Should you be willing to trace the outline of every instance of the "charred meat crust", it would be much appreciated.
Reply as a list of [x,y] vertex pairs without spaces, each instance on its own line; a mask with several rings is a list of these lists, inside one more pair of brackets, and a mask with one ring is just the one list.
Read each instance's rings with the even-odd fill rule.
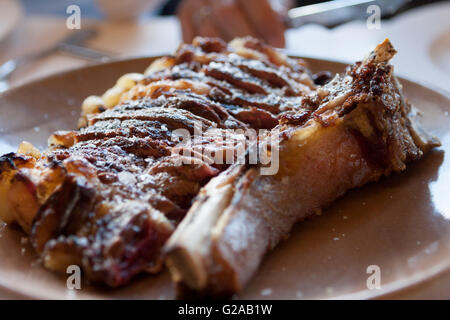
[[[388,63],[395,52],[388,40],[377,47],[369,57],[349,68],[345,74],[337,75],[302,101],[302,108],[282,114],[279,118],[280,142],[279,171],[275,175],[265,176],[260,173],[261,167],[246,168],[235,165],[211,180],[199,193],[204,195],[196,201],[165,247],[167,262],[177,286],[178,297],[229,297],[243,289],[257,269],[265,253],[275,247],[289,232],[293,224],[322,210],[348,190],[379,179],[384,175],[404,170],[408,162],[420,159],[427,150],[440,144],[435,138],[420,133],[415,127],[417,123],[410,120],[411,106],[404,100],[400,85],[393,74],[393,68]],[[241,169],[243,174],[236,175]]]
[[[17,154],[7,154],[0,159],[0,200],[5,204],[0,207],[0,216],[7,222],[17,222],[29,233],[33,245],[43,258],[45,267],[63,272],[68,264],[79,264],[92,281],[117,286],[125,284],[135,275],[142,272],[156,272],[162,267],[161,248],[192,204],[192,200],[209,180],[228,168],[227,164],[217,164],[206,158],[195,158],[196,148],[209,148],[218,151],[228,146],[218,144],[213,136],[185,147],[187,161],[179,165],[180,155],[175,152],[178,142],[172,132],[182,128],[193,134],[196,128],[216,128],[219,136],[226,129],[273,128],[278,124],[278,119],[286,111],[299,109],[302,98],[315,88],[302,61],[288,58],[269,47],[250,38],[237,40],[229,44],[216,39],[197,38],[192,44],[182,45],[172,57],[165,57],[170,66],[150,74],[122,95],[120,103],[111,108],[99,105],[92,114],[84,114],[84,127],[77,131],[58,131],[49,140],[50,148],[39,157]],[[23,195],[10,198],[11,189],[19,191]],[[23,199],[31,199],[26,207],[20,203]]]
[[[391,170],[403,170],[405,162],[420,158],[422,150],[415,145],[420,140],[423,148],[431,146],[421,133],[411,138],[412,125],[408,117],[409,109],[387,62],[394,52],[385,42],[383,54],[374,52],[371,57],[332,79],[326,74],[312,77],[303,60],[290,58],[259,41],[251,38],[237,39],[228,44],[218,39],[196,38],[193,43],[180,46],[176,53],[163,59],[163,69],[153,71],[121,94],[117,104],[110,106],[95,105],[94,112],[83,112],[80,130],[56,132],[49,140],[50,147],[41,155],[8,154],[0,158],[0,218],[9,223],[17,222],[30,234],[33,245],[49,269],[63,271],[70,264],[79,264],[91,281],[112,286],[124,285],[141,272],[158,272],[162,266],[162,248],[181,221],[182,230],[173,235],[166,250],[172,256],[168,263],[181,287],[188,288],[200,294],[228,295],[240,290],[250,278],[266,250],[272,248],[299,218],[293,213],[287,217],[275,218],[276,209],[268,213],[273,204],[259,193],[259,165],[231,166],[225,163],[215,163],[207,156],[197,157],[199,150],[211,149],[218,154],[230,147],[218,142],[227,129],[279,129],[282,147],[297,139],[300,131],[316,126],[318,132],[344,127],[343,140],[353,141],[370,171],[368,179],[346,184],[346,188],[353,187]],[[223,238],[236,213],[241,214],[245,223],[277,227],[276,233],[269,227],[262,228],[259,237],[264,237],[265,241],[253,243],[254,252],[244,261],[236,257]],[[193,134],[197,128],[214,129],[211,136],[191,140],[180,148],[174,131],[182,129]],[[189,243],[196,243],[209,254],[199,260],[182,246]],[[281,154],[289,162],[280,169],[297,172],[289,167],[296,161],[297,152]],[[184,235],[185,226],[204,216],[209,218]],[[339,184],[339,190],[330,194],[329,199],[319,199],[324,206],[346,190]],[[250,195],[249,200],[260,199],[268,207],[261,207],[256,200],[251,207],[241,204]],[[287,186],[277,185],[277,190],[288,190]],[[315,208],[308,207],[304,214],[310,214]],[[259,224],[258,213],[264,221]],[[282,192],[276,196],[283,199]]]

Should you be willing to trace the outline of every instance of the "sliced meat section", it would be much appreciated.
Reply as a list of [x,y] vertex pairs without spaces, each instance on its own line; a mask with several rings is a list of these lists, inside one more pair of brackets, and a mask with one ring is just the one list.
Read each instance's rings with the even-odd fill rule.
[[[121,77],[114,88],[106,92],[104,96],[87,99],[84,105],[80,123],[83,127],[76,131],[58,131],[49,139],[50,147],[42,153],[25,143],[18,154],[9,154],[0,158],[0,218],[9,223],[18,223],[30,236],[33,245],[48,268],[64,272],[69,264],[79,264],[91,281],[117,286],[125,284],[135,275],[144,272],[157,272],[161,267],[161,248],[183,218],[201,188],[244,153],[248,144],[246,140],[229,143],[223,139],[228,135],[243,138],[232,130],[270,129],[278,125],[278,118],[284,111],[296,109],[299,99],[313,89],[295,80],[308,74],[307,70],[299,74],[296,60],[288,60],[280,54],[266,48],[270,54],[252,50],[261,60],[256,61],[243,56],[245,46],[249,39],[232,46],[219,40],[198,38],[191,44],[182,45],[174,55],[163,58],[153,64],[147,77],[137,74]],[[276,64],[273,59],[277,53],[282,64]]]

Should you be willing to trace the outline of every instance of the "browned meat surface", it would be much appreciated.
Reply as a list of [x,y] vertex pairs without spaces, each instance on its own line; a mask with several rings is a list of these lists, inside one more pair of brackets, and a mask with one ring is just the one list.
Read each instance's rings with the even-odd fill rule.
[[[369,58],[332,79],[325,73],[312,76],[301,59],[291,59],[253,38],[237,39],[228,44],[216,39],[196,38],[193,43],[180,46],[175,54],[158,60],[151,65],[146,76],[135,74],[119,79],[116,86],[100,97],[89,97],[83,105],[79,131],[57,131],[49,140],[50,148],[42,153],[27,143],[21,145],[18,152],[0,157],[0,218],[7,223],[18,223],[29,235],[32,243],[47,268],[64,272],[68,265],[79,264],[92,281],[114,286],[126,284],[134,275],[144,272],[158,272],[162,266],[164,246],[169,238],[165,251],[169,256],[169,265],[179,288],[202,295],[228,296],[242,289],[253,275],[266,251],[272,248],[287,234],[294,223],[323,208],[348,190],[405,168],[407,162],[418,159],[437,142],[417,130],[409,116],[410,110],[388,63],[394,52],[389,42],[382,43]],[[230,150],[232,160],[245,158],[256,140],[244,138],[236,130],[231,133],[236,138],[231,145],[222,140],[232,129],[271,129],[279,143],[279,171],[270,177],[261,173],[262,164],[227,164],[226,159]],[[269,144],[266,157],[277,150],[264,132],[257,137],[260,145]],[[194,135],[200,127],[208,134],[183,140],[179,130]]]
[[[229,166],[223,162],[218,162],[206,157],[195,157],[201,150],[210,149],[213,154],[237,147],[219,143],[219,139],[227,129],[272,128],[278,124],[278,118],[281,114],[298,108],[303,97],[311,92],[315,87],[302,60],[288,58],[254,39],[239,39],[230,44],[217,40],[197,38],[193,44],[182,45],[173,57],[165,57],[166,68],[153,71],[121,95],[120,103],[111,106],[101,105],[83,113],[81,130],[55,133],[50,139],[51,147],[42,154],[25,144],[18,153],[5,155],[0,158],[0,218],[9,223],[18,223],[29,235],[36,250],[42,255],[45,266],[51,269],[63,271],[70,264],[80,264],[91,280],[114,286],[126,284],[134,275],[144,271],[157,272],[161,265],[161,248],[184,216],[201,187]],[[211,129],[209,135],[190,142],[180,149],[174,130],[184,129],[193,134],[196,128]]]
[[287,236],[294,223],[320,212],[349,189],[358,187],[392,173],[404,170],[408,162],[420,159],[430,148],[440,144],[434,138],[427,135],[415,123],[411,107],[404,99],[400,85],[393,74],[393,67],[388,63],[395,51],[387,39],[366,59],[349,68],[345,74],[337,76],[303,99],[299,108],[284,113],[279,119],[280,124],[272,130],[279,130],[279,171],[273,175],[262,175],[263,166],[234,165],[213,179],[202,189],[187,215],[169,240],[165,249],[168,254],[168,265],[178,286],[178,296],[202,296],[229,297],[243,289],[256,271],[266,252],[272,249]]

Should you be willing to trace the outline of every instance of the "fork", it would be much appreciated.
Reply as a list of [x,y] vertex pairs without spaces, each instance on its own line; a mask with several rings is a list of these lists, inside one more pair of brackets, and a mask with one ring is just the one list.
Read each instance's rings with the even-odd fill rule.
[[102,52],[81,46],[82,43],[96,34],[94,29],[78,30],[64,39],[60,42],[53,46],[38,52],[11,59],[0,65],[0,93],[10,88],[9,82],[12,75],[18,68],[26,64],[37,60],[58,51],[63,51],[75,56],[88,60],[98,62],[105,62],[111,59],[112,57],[111,53]]

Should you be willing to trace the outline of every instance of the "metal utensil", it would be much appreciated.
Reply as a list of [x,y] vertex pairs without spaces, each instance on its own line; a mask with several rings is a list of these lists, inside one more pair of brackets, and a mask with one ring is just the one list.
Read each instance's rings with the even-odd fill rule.
[[367,18],[368,14],[366,9],[371,5],[378,5],[380,8],[383,16],[388,16],[393,14],[412,0],[335,0],[296,8],[294,8],[288,11],[288,25],[291,27],[298,27],[310,23],[315,23],[330,27],[348,21]]
[[83,59],[94,61],[104,62],[111,59],[111,54],[84,47],[81,44],[96,34],[96,29],[82,29],[84,30],[76,31],[55,45],[51,47],[38,52],[12,59],[9,60],[0,65],[0,92],[6,91],[9,87],[9,80],[12,74],[21,66],[44,57],[60,50]]
[[103,62],[111,59],[112,54],[105,52],[96,50],[81,46],[82,42],[83,43],[97,34],[97,31],[92,28],[91,29],[81,30],[74,33],[63,40],[56,45],[56,50],[60,50],[78,57],[89,60]]

